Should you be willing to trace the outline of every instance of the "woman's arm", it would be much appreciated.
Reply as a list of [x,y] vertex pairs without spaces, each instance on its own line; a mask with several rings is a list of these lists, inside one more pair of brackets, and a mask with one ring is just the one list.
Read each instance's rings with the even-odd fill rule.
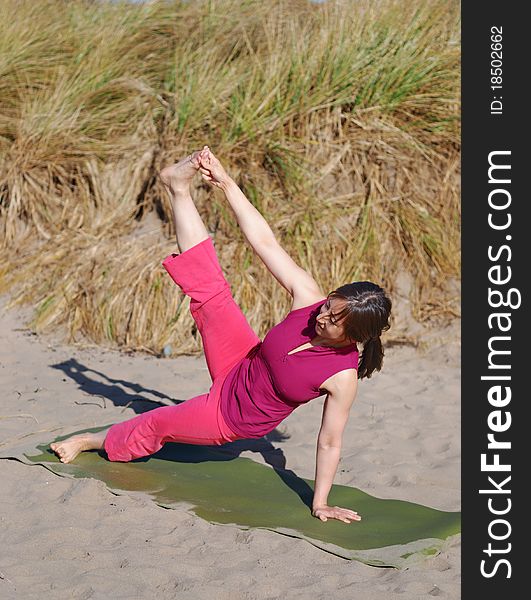
[[263,216],[250,202],[233,179],[228,176],[221,182],[220,188],[224,193],[229,204],[233,211],[241,230],[253,248],[259,247],[265,244],[271,243],[275,238],[273,231]]
[[222,188],[230,205],[233,210],[239,225],[249,243],[271,273],[290,294],[294,299],[294,308],[306,306],[326,297],[310,274],[295,263],[289,254],[281,247],[269,225],[260,213],[248,200],[234,181],[230,177]]
[[358,521],[362,519],[356,512],[349,509],[328,506],[328,495],[332,486],[339,462],[343,432],[347,422],[351,406],[355,398],[357,387],[357,375],[355,369],[346,369],[327,381],[327,388],[329,392],[325,401],[322,422],[317,444],[314,498],[312,504],[312,515],[324,521],[331,517],[349,523],[353,520]]
[[236,217],[238,224],[249,243],[271,273],[292,296],[294,300],[293,309],[309,305],[325,297],[317,284],[311,275],[300,267],[296,263],[280,245],[267,222],[257,209],[252,205],[235,182],[227,175],[217,158],[208,150],[201,155],[201,171],[205,180],[222,189]]

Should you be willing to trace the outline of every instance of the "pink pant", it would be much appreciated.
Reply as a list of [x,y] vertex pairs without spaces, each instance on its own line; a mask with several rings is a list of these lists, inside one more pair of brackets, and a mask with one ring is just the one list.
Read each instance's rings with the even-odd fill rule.
[[160,407],[137,416],[127,421],[113,425],[107,433],[104,446],[109,460],[125,462],[157,452],[168,441],[202,445],[220,445],[239,438],[226,424],[220,412],[220,389],[227,374],[260,340],[233,299],[230,288],[221,270],[212,241],[208,238],[179,255],[173,254],[165,259],[162,264],[176,284],[191,298],[190,309],[202,338],[206,361],[213,382],[208,394],[202,394],[175,406]]

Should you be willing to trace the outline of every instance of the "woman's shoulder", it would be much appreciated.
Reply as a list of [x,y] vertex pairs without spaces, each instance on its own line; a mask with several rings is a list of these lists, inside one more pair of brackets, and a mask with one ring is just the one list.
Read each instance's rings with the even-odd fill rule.
[[324,295],[320,294],[312,294],[314,295],[296,296],[294,297],[291,309],[289,314],[295,312],[313,308],[320,304],[324,303],[327,299]]
[[345,366],[344,368],[329,377],[320,385],[320,389],[324,390],[325,392],[339,396],[346,393],[347,397],[353,390],[354,394],[356,392],[358,379],[357,374],[357,368]]

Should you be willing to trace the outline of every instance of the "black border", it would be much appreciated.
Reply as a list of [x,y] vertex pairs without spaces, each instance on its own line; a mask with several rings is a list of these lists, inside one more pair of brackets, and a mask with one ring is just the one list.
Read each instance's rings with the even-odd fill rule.
[[[526,149],[529,132],[528,122],[531,100],[523,94],[529,77],[528,60],[530,56],[531,29],[524,17],[525,4],[515,2],[469,2],[462,3],[462,405],[462,493],[463,515],[462,538],[462,598],[507,600],[527,596],[524,564],[528,549],[523,543],[524,532],[530,528],[523,515],[524,487],[529,470],[526,458],[531,455],[524,441],[524,427],[530,430],[524,413],[530,394],[526,385],[527,339],[530,329],[525,318],[529,288],[528,277],[531,256],[526,243],[531,236],[526,215],[530,193],[524,186],[531,169],[531,151]],[[512,508],[505,518],[511,523],[511,535],[505,542],[498,542],[500,549],[510,541],[512,550],[498,557],[508,559],[511,564],[511,577],[507,579],[508,569],[501,564],[493,577],[485,578],[480,571],[481,560],[488,559],[491,570],[495,560],[483,552],[489,542],[488,527],[494,517],[487,507],[488,496],[478,492],[488,486],[488,474],[481,471],[480,456],[487,451],[488,415],[494,409],[488,402],[487,393],[492,382],[481,381],[481,377],[488,374],[488,340],[495,333],[488,328],[488,315],[496,311],[488,304],[489,271],[493,263],[487,255],[488,246],[498,247],[504,243],[510,243],[512,253],[511,262],[506,262],[507,253],[499,263],[512,268],[512,279],[505,288],[518,288],[523,298],[520,308],[511,311],[510,351],[512,400],[505,409],[511,412],[512,424],[504,436],[513,446],[499,454],[503,461],[511,463],[510,481]],[[511,228],[502,232],[491,229],[488,224],[488,194],[494,187],[488,183],[488,154],[497,150],[511,150],[511,183],[505,186],[511,195]],[[491,115],[490,101],[498,92],[490,89],[491,26],[503,26],[503,89],[500,93],[503,103],[503,115]],[[506,234],[511,235],[511,242],[506,241]]]

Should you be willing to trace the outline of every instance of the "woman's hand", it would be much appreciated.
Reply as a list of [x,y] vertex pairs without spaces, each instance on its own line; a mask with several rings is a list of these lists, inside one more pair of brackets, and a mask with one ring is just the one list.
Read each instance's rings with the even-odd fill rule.
[[332,507],[324,505],[324,506],[316,507],[312,509],[312,515],[317,518],[323,521],[326,521],[330,518],[340,520],[346,523],[350,523],[352,521],[360,521],[361,517],[358,513],[349,509],[343,508],[336,506]]
[[199,167],[202,174],[203,179],[215,186],[221,188],[230,181],[230,177],[229,177],[218,159],[213,155],[208,146],[204,146],[203,150],[201,150],[199,155],[200,163]]

